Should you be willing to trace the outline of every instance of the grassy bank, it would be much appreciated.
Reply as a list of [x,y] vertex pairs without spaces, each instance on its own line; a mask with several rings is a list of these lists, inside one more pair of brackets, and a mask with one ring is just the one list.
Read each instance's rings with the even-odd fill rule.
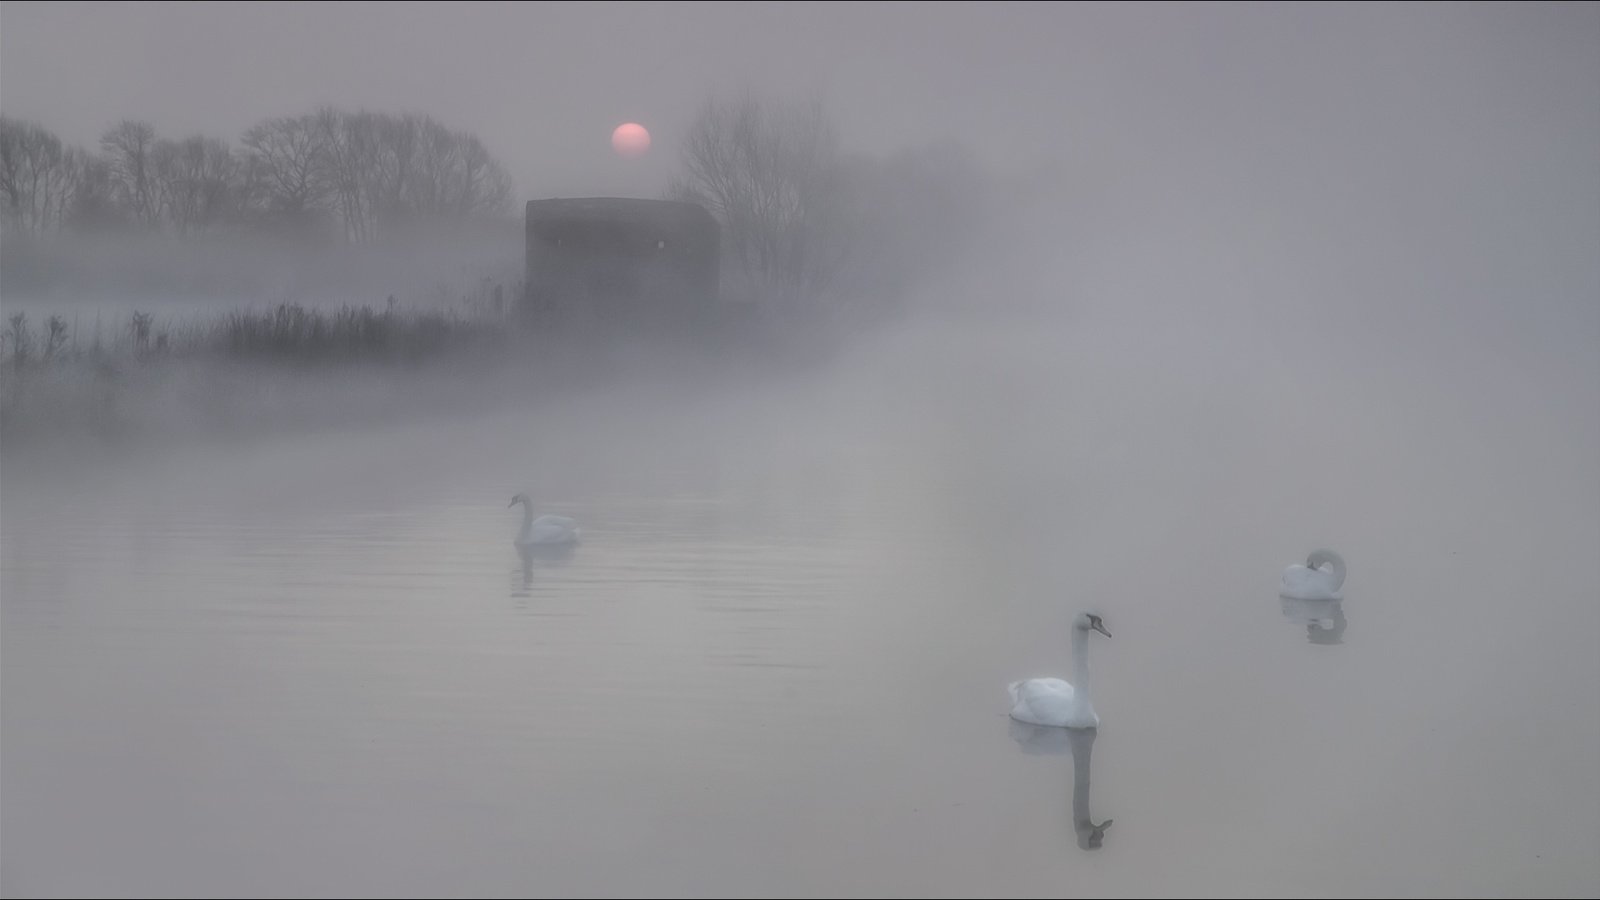
[[743,374],[781,364],[788,356],[777,335],[801,335],[799,328],[777,329],[750,315],[731,314],[688,334],[551,333],[532,330],[491,296],[413,311],[393,304],[317,309],[289,303],[263,309],[168,317],[133,312],[119,321],[76,322],[57,314],[36,320],[21,312],[7,315],[0,337],[0,447],[49,446],[63,439],[94,441],[178,437],[198,433],[242,436],[476,409],[509,402],[526,403],[568,388],[584,389],[626,378],[726,377],[735,364]]
[[75,328],[68,318],[55,314],[35,323],[24,312],[7,315],[0,342],[0,440],[9,445],[50,437],[117,436],[176,427],[264,427],[294,412],[311,420],[358,417],[397,400],[392,394],[416,388],[414,375],[425,370],[459,372],[501,358],[524,337],[511,319],[500,311],[466,305],[445,309],[414,310],[366,305],[321,309],[285,303],[272,308],[162,319],[136,310],[120,321],[98,320]]

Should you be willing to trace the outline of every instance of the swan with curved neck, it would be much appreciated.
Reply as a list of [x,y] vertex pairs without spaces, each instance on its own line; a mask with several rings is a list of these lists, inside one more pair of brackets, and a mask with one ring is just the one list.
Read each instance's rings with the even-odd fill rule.
[[1098,728],[1099,720],[1092,703],[1087,652],[1089,631],[1095,631],[1111,637],[1099,615],[1085,612],[1074,618],[1072,640],[1075,685],[1058,678],[1036,678],[1011,683],[1008,687],[1012,702],[1011,717],[1021,722],[1045,726],[1087,729]]
[[1283,573],[1279,596],[1302,600],[1342,600],[1341,588],[1346,574],[1346,565],[1341,556],[1332,550],[1320,549],[1312,552],[1304,565],[1291,565]]
[[523,507],[523,522],[521,530],[514,542],[518,547],[558,546],[575,543],[581,534],[575,520],[564,516],[545,515],[534,518],[531,499],[524,493],[519,493],[508,503],[508,508],[521,503]]

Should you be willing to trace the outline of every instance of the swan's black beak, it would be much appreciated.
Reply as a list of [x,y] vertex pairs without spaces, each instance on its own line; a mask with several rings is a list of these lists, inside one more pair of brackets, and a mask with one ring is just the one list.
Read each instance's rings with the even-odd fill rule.
[[515,506],[517,502],[517,498],[513,498],[508,504],[508,508]]
[[1093,621],[1091,627],[1095,630],[1103,634],[1109,638],[1111,636],[1110,632],[1106,629],[1100,621]]

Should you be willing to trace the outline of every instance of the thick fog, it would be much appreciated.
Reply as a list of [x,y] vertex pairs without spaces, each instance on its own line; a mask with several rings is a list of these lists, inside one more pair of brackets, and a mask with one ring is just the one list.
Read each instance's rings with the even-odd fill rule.
[[[116,193],[55,223],[8,200],[0,260],[0,392],[0,892],[7,896],[485,895],[1590,896],[1600,890],[1600,594],[1591,571],[1600,545],[1600,4],[1361,5],[725,4],[6,4],[0,8],[0,112],[93,154],[118,121],[147,121],[157,138],[217,137],[254,193],[207,232]],[[724,217],[720,313],[706,320],[540,331],[521,324],[526,200],[589,196],[697,199]],[[252,175],[251,128],[324,109],[336,127],[370,110],[477,138],[509,180],[500,204],[370,235],[331,180],[314,215],[291,219]],[[771,231],[829,266],[763,282],[716,192],[691,178],[691,140],[716,102],[823,112],[838,180],[810,230]],[[1098,729],[1060,729],[1007,720],[1009,681],[1074,674],[1075,616],[1100,615],[1110,636],[1087,633]],[[1324,546],[1349,563],[1341,600],[1280,598],[1280,574]],[[517,493],[583,528],[575,547],[517,547]],[[613,153],[611,129],[632,120],[652,132],[645,156]]]

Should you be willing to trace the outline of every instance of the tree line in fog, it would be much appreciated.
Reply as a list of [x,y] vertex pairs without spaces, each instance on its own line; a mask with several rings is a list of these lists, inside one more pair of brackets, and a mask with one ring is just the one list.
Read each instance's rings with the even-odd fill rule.
[[[323,108],[305,115],[267,119],[245,132],[236,146],[213,137],[164,138],[145,122],[125,120],[104,131],[95,150],[68,145],[40,124],[0,116],[0,225],[6,234],[10,286],[40,285],[86,267],[81,247],[66,270],[26,236],[109,233],[196,237],[221,234],[305,236],[322,243],[379,244],[417,224],[510,218],[512,179],[475,136],[448,128],[430,117]],[[867,304],[884,310],[970,246],[985,215],[989,185],[974,158],[954,144],[917,146],[884,156],[849,152],[823,104],[798,98],[745,96],[707,99],[685,133],[678,178],[667,194],[704,205],[722,224],[724,293],[741,298],[760,298],[779,308],[841,310]]]
[[245,132],[237,147],[217,138],[197,135],[176,139],[160,137],[149,123],[127,119],[104,131],[95,150],[69,145],[39,124],[0,115],[0,220],[12,234],[130,230],[192,236],[223,230],[265,229],[336,236],[359,244],[377,240],[388,230],[413,222],[506,214],[513,184],[508,173],[475,136],[446,127],[430,117],[323,108],[306,115],[267,119]]
[[711,211],[723,227],[724,269],[734,277],[732,290],[788,308],[874,306],[892,307],[898,296],[968,249],[985,217],[987,184],[976,160],[964,149],[951,143],[915,147],[882,157],[845,151],[831,115],[818,100],[745,96],[706,100],[690,125],[683,148],[682,173],[669,192],[674,198],[698,203]]

